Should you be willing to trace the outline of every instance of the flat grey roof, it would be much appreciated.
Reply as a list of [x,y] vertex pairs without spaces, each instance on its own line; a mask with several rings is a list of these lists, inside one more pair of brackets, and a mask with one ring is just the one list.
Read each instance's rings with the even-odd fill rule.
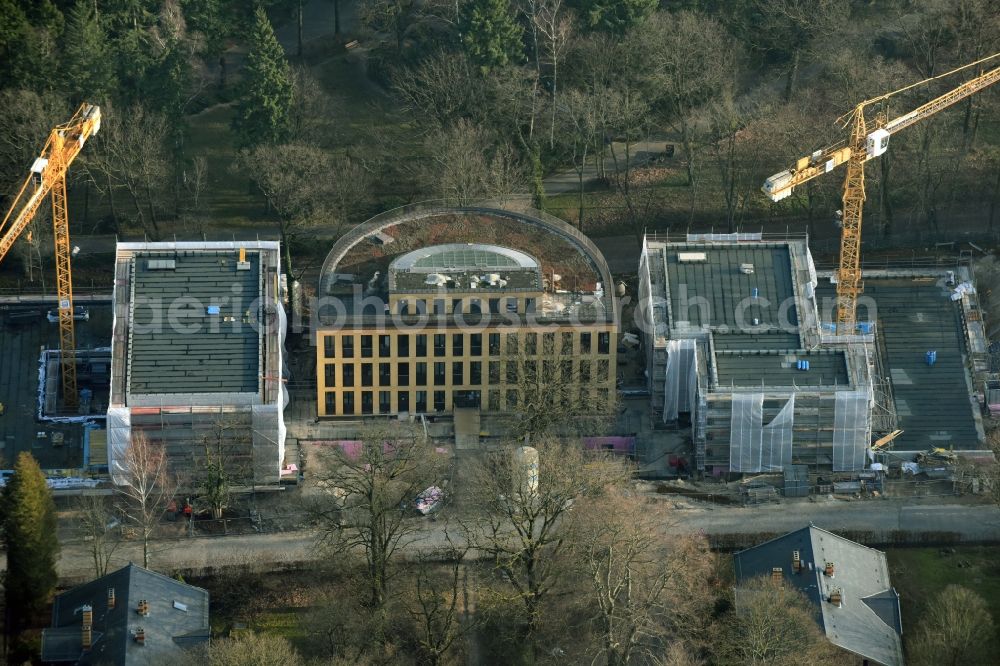
[[[844,352],[840,351],[810,351],[764,352],[728,351],[717,350],[715,358],[718,377],[719,388],[724,389],[731,386],[740,387],[773,387],[816,386],[850,388]],[[798,370],[797,360],[809,361],[809,370]]]
[[[790,256],[787,244],[775,245],[760,243],[727,245],[687,243],[666,245],[665,258],[670,289],[672,328],[682,321],[688,321],[693,326],[726,326],[729,333],[741,333],[741,327],[750,327],[754,319],[758,319],[760,326],[780,326],[779,309],[784,302],[794,296]],[[706,260],[702,262],[680,262],[677,253],[700,252],[705,254]],[[754,264],[753,274],[744,274],[740,269],[742,264]],[[736,315],[741,309],[743,314],[741,323]],[[757,298],[752,293],[757,288]],[[793,311],[789,316],[795,321]]]
[[[899,428],[905,432],[894,443],[894,448],[902,450],[923,450],[933,447],[977,448],[979,439],[973,414],[974,405],[970,394],[963,354],[962,326],[957,305],[949,299],[949,290],[936,284],[937,278],[866,278],[864,296],[875,300],[877,313],[867,313],[863,304],[859,303],[858,320],[876,317],[884,348],[893,391]],[[820,280],[817,297],[832,298],[835,290],[828,280]],[[932,366],[926,365],[925,352],[937,351],[937,362]]]
[[[128,377],[130,394],[258,393],[260,378],[260,341],[257,322],[261,291],[260,250],[246,251],[248,270],[237,270],[238,255],[235,250],[180,250],[156,252],[140,251],[132,257],[133,279],[132,322]],[[163,268],[150,269],[150,260],[174,261]],[[219,309],[210,315],[209,307]]]

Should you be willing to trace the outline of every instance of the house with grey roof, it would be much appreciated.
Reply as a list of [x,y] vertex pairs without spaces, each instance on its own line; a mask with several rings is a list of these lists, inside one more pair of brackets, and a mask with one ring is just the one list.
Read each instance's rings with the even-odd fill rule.
[[284,460],[285,427],[282,413],[288,401],[283,378],[286,319],[282,301],[279,243],[271,241],[118,243],[116,252],[110,400],[108,410],[108,467],[114,483],[125,484],[124,455],[136,431],[164,448],[174,472],[195,479],[209,448],[224,459],[231,477],[244,484],[278,483]]
[[52,626],[42,631],[42,662],[56,664],[95,664],[119,666],[136,666],[171,663],[182,651],[207,642],[210,636],[209,592],[130,563],[121,569],[62,593],[55,598],[52,611]]
[[738,590],[740,584],[762,576],[777,580],[800,591],[814,607],[816,620],[831,643],[872,663],[884,666],[902,666],[903,660],[901,639],[902,629],[898,594],[890,583],[886,558],[883,552],[859,544],[817,527],[811,525],[733,555]]

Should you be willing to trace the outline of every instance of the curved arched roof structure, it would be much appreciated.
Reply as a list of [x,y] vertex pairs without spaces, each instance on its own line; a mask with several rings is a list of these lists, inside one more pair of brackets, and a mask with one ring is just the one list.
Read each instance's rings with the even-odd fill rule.
[[[564,221],[540,211],[528,208],[510,209],[498,207],[494,204],[462,206],[448,206],[432,203],[405,206],[381,213],[349,231],[336,242],[326,257],[321,271],[318,285],[320,294],[330,293],[330,288],[337,280],[338,268],[349,252],[365,240],[376,236],[385,230],[398,225],[413,222],[432,224],[434,219],[467,215],[471,217],[486,216],[517,223],[551,234],[576,250],[584,261],[592,268],[595,279],[603,284],[608,320],[617,320],[617,301],[609,268],[601,252],[588,237]],[[518,251],[533,259],[531,255]]]

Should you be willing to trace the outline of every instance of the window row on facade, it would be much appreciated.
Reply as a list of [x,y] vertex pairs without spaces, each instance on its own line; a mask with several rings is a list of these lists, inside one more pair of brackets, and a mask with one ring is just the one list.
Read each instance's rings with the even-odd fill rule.
[[[490,388],[485,390],[418,390],[414,391],[396,390],[367,391],[363,390],[332,390],[324,392],[321,416],[349,416],[408,413],[440,413],[449,412],[455,407],[477,407],[486,412],[499,413],[516,410],[522,401],[522,391],[514,388]],[[604,411],[610,407],[611,387],[600,387],[578,386],[571,392],[552,394],[552,406],[589,413]]]
[[382,387],[387,388],[422,386],[476,387],[487,384],[530,382],[541,384],[553,382],[608,382],[611,378],[611,359],[590,360],[586,359],[520,359],[504,361],[453,361],[339,362],[325,363],[322,375],[324,388]]
[[611,334],[607,331],[566,332],[450,333],[411,334],[407,333],[375,334],[340,332],[333,334],[322,334],[322,357],[327,360],[338,359],[369,358],[480,357],[484,356],[556,354],[565,356],[587,354],[609,355],[611,351]]
[[449,297],[423,297],[395,294],[390,296],[389,306],[392,312],[402,315],[414,315],[431,314],[436,315],[487,314],[531,314],[536,312],[538,298],[534,296]]

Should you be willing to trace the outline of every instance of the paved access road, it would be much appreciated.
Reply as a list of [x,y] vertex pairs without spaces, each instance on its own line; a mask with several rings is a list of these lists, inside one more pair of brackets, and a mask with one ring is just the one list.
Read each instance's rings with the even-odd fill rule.
[[[734,507],[670,509],[667,501],[663,506],[664,529],[672,533],[703,531],[712,535],[790,532],[811,522],[825,529],[928,532],[959,532],[966,541],[1000,541],[1000,509],[994,506],[975,504],[931,504],[916,500],[875,500],[852,502],[791,502],[747,509]],[[310,530],[257,535],[195,538],[156,543],[151,565],[163,570],[204,568],[249,563],[262,569],[317,560],[324,555],[316,546],[316,534]],[[60,574],[65,577],[84,578],[91,576],[92,567],[85,543],[65,543],[59,565]],[[443,518],[435,522],[425,521],[414,548],[440,548],[445,545],[444,533],[447,523]],[[115,564],[131,561],[141,563],[141,546],[130,541],[115,553]]]

